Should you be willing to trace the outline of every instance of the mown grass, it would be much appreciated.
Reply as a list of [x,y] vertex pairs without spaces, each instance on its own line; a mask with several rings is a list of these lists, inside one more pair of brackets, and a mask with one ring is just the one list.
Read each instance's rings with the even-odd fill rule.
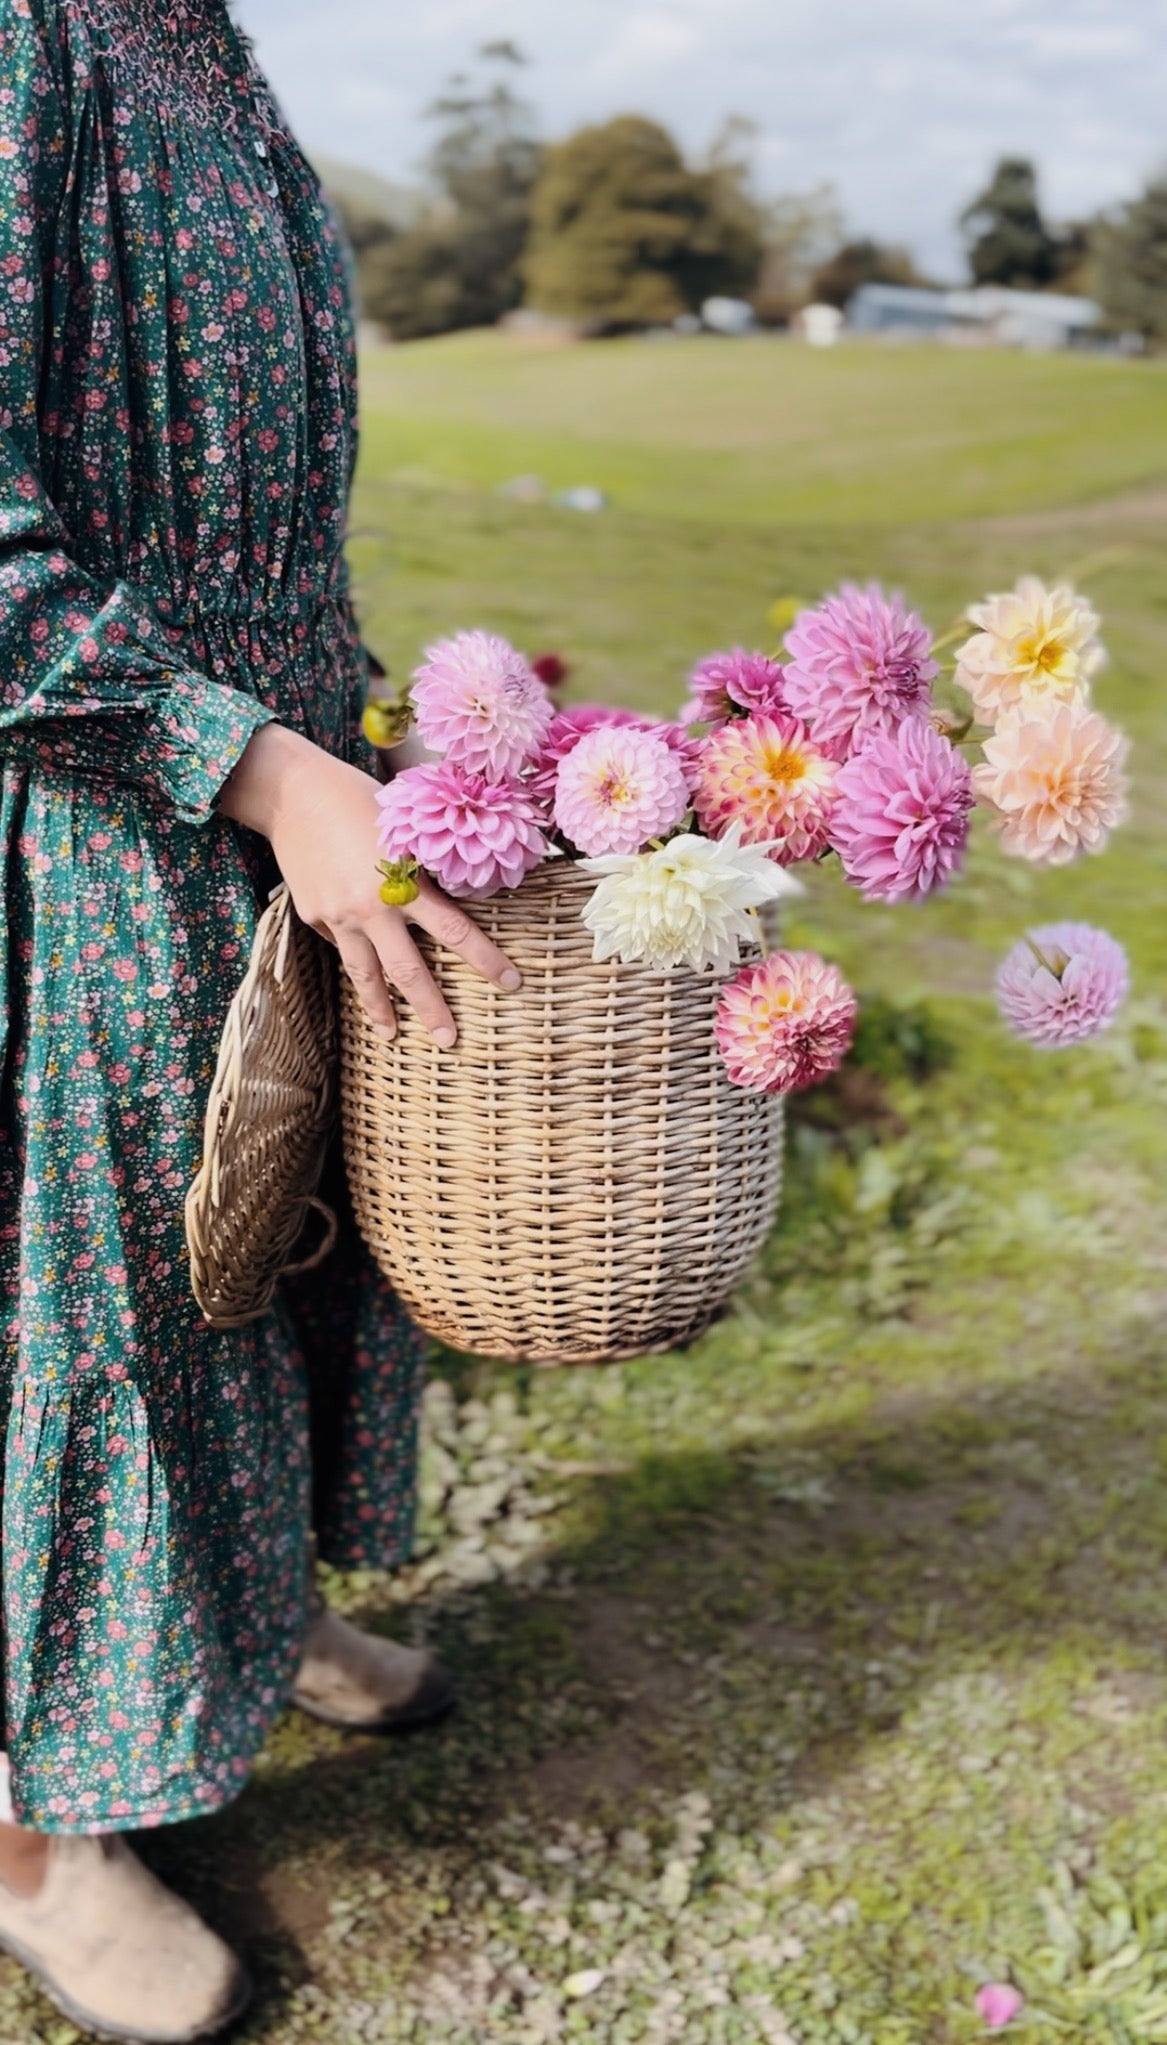
[[[828,1094],[793,1117],[781,1224],[730,1315],[687,1355],[544,1376],[445,1357],[432,1406],[421,1563],[396,1585],[368,1576],[333,1585],[335,1596],[436,1641],[462,1681],[463,1708],[446,1727],[403,1744],[353,1743],[288,1720],[238,1807],[149,1849],[259,1959],[262,1999],[242,2036],[271,2045],[327,2040],[716,2045],[963,2045],[982,2034],[972,1995],[985,1979],[1014,1979],[1028,1998],[1017,2036],[1075,2041],[1167,2040],[1167,1628],[1167,1398],[1163,1378],[1167,961],[1165,866],[1167,430],[1161,366],[858,350],[824,360],[779,344],[524,352],[481,336],[370,360],[354,560],[370,637],[401,670],[429,635],[476,621],[571,658],[575,690],[667,708],[694,656],[723,641],[763,642],[772,599],[871,574],[906,587],[938,627],[984,588],[1081,563],[1113,653],[1099,699],[1135,740],[1133,817],[1107,857],[1049,876],[1004,861],[983,829],[960,887],[918,913],[870,910],[819,873],[789,932],[838,956],[869,999],[858,1091]],[[1004,1035],[990,1000],[995,959],[1025,924],[1068,911],[1108,925],[1130,947],[1136,984],[1128,1016],[1108,1040],[1077,1053],[1037,1056]],[[492,486],[521,470],[608,485],[613,506],[597,518],[500,500]],[[0,2037],[71,2039],[14,1976],[0,2005]]]

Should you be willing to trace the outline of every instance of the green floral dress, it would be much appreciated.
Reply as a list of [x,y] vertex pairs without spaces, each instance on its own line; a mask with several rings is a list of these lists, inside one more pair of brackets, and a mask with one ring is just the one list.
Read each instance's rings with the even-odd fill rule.
[[0,941],[0,1424],[5,1714],[15,1808],[24,1823],[59,1831],[129,1828],[205,1811],[235,1794],[289,1688],[302,1635],[312,1484],[323,1550],[334,1562],[391,1564],[410,1540],[419,1359],[415,1339],[351,1236],[322,1280],[240,1334],[210,1332],[189,1293],[182,1215],[224,1014],[243,969],[267,885],[263,846],[215,814],[216,794],[256,728],[275,716],[353,758],[366,671],[347,592],[342,546],[356,438],[353,345],[345,262],[318,190],[221,0],[0,0],[0,845],[8,915]]

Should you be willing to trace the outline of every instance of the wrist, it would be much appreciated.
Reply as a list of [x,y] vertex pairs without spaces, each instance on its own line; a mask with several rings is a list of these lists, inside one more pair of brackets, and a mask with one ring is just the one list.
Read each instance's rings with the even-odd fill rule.
[[262,726],[252,737],[220,793],[218,806],[222,814],[271,840],[298,782],[321,756],[318,748],[298,733],[275,721]]

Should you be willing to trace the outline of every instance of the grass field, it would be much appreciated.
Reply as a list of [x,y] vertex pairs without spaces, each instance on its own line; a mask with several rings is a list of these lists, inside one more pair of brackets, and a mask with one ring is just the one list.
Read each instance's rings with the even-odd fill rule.
[[[961,2045],[983,2034],[972,1996],[984,1980],[1013,1980],[1028,1999],[1009,2035],[1071,2042],[1167,2040],[1167,1231],[1163,1130],[1167,1106],[1167,697],[1167,365],[853,348],[822,357],[776,342],[529,350],[491,335],[402,349],[368,359],[354,558],[370,639],[404,669],[430,633],[483,622],[576,663],[575,691],[668,708],[695,656],[726,640],[765,644],[767,605],[853,575],[904,585],[938,628],[986,588],[1075,565],[1104,613],[1112,660],[1098,697],[1135,740],[1133,819],[1107,857],[1050,877],[1005,862],[983,832],[952,896],[915,913],[870,910],[819,874],[790,934],[837,955],[869,999],[860,1080],[795,1118],[784,1219],[733,1313],[688,1355],[544,1377],[443,1357],[431,1395],[421,1558],[396,1584],[368,1575],[332,1587],[351,1608],[435,1642],[459,1675],[464,1705],[444,1728],[399,1744],[355,1743],[289,1719],[237,1807],[147,1850],[256,1955],[262,1995],[245,2040],[609,2045]],[[994,962],[1026,923],[1069,910],[1107,925],[1131,948],[1136,990],[1122,1026],[1095,1048],[1039,1057],[1009,1042],[992,1014]],[[494,487],[527,470],[554,488],[597,481],[613,499],[600,517],[502,500]],[[7,1976],[0,2034],[55,2045],[75,2035]]]

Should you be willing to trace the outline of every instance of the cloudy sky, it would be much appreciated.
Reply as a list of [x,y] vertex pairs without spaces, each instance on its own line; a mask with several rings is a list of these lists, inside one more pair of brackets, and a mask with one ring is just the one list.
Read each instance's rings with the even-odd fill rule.
[[628,110],[652,112],[698,151],[728,113],[744,114],[758,124],[757,182],[774,194],[835,180],[854,229],[905,242],[933,269],[952,271],[959,259],[951,222],[998,152],[1029,153],[1040,163],[1048,212],[1067,218],[1129,195],[1167,156],[1167,19],[1162,0],[644,0],[299,0],[238,0],[239,13],[306,147],[400,178],[413,175],[427,143],[421,111],[447,77],[486,39],[513,36],[531,60],[526,87],[551,138],[581,122]]

